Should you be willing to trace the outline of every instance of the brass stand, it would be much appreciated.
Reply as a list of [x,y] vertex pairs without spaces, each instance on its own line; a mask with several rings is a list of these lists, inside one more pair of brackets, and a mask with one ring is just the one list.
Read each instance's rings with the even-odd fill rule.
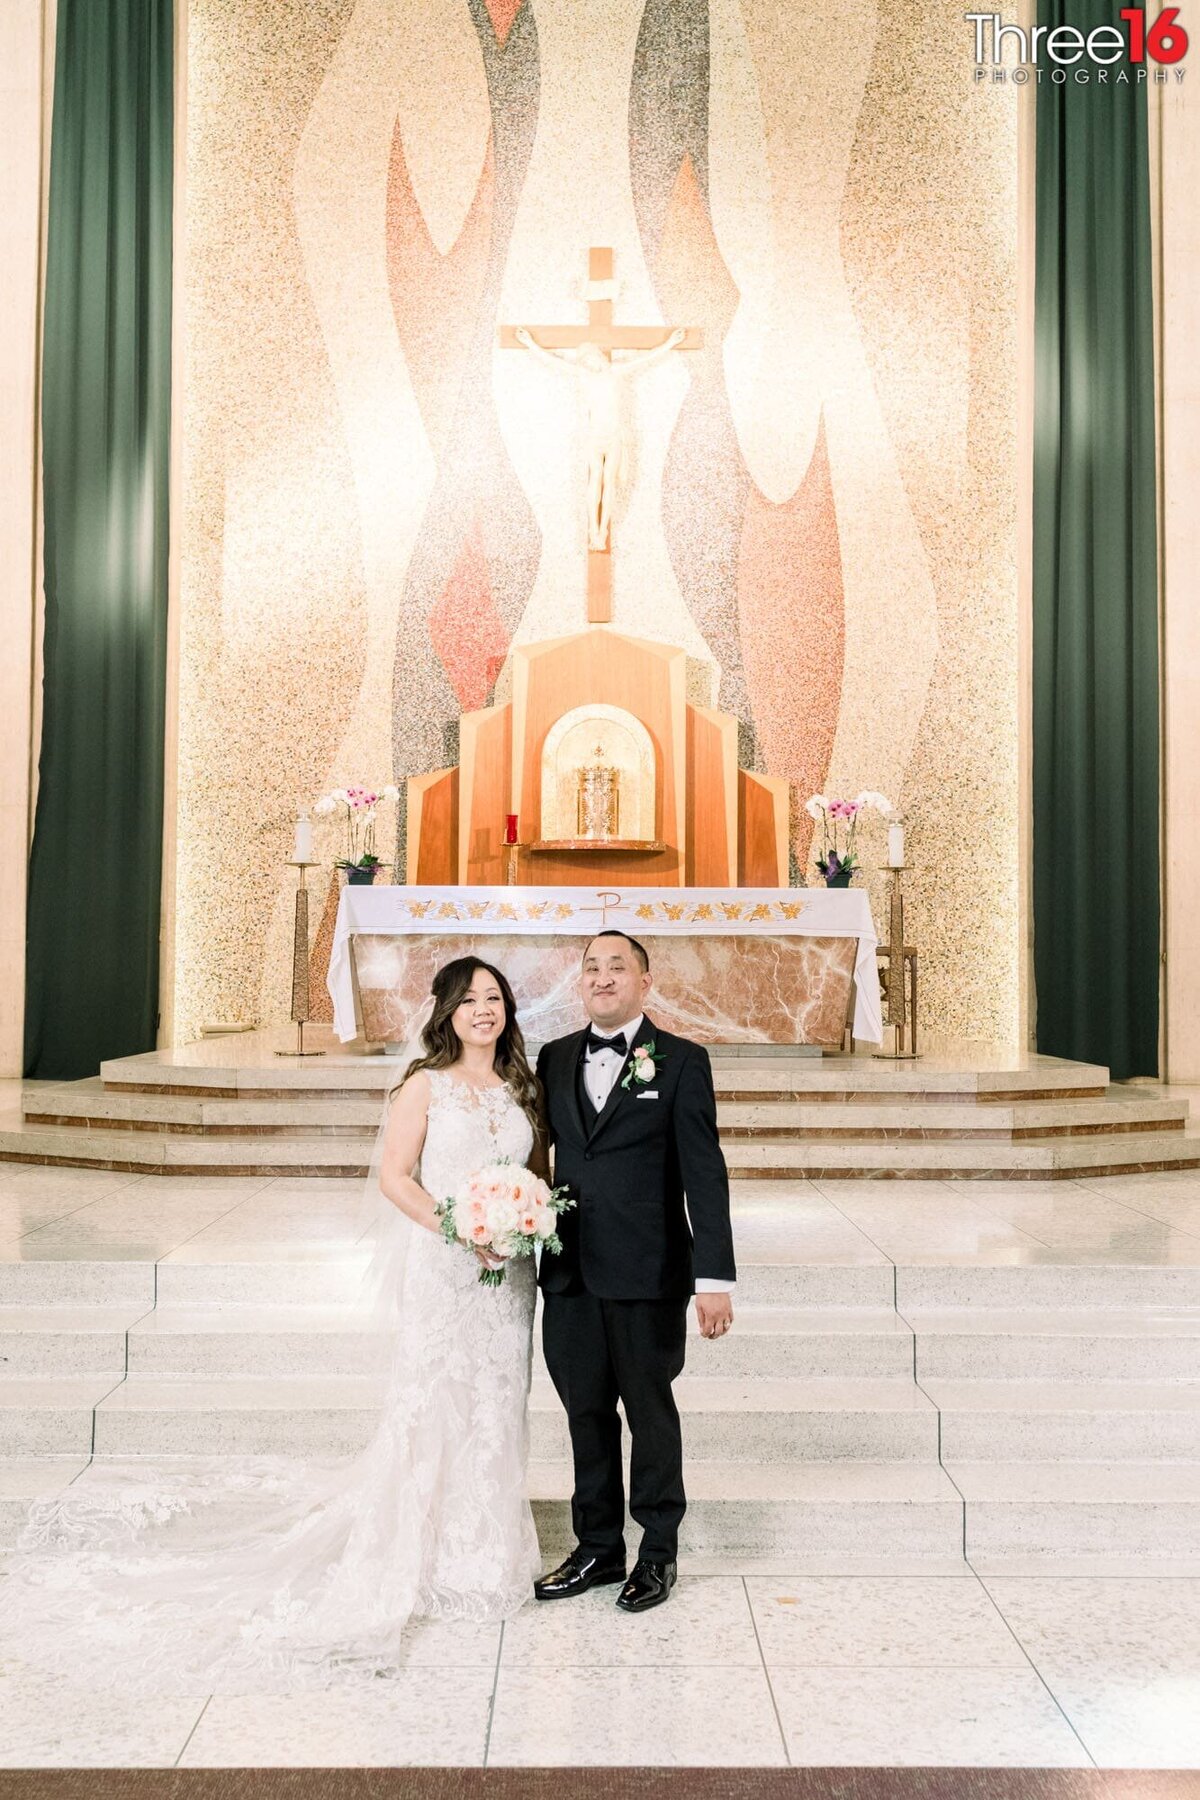
[[293,951],[291,1016],[297,1027],[297,1047],[293,1050],[277,1050],[274,1054],[280,1057],[311,1057],[325,1055],[324,1050],[305,1049],[303,1036],[305,1023],[311,1018],[309,960],[309,895],[305,882],[307,867],[316,865],[306,862],[289,862],[288,866],[298,868],[299,878],[296,894]]
[[518,867],[519,851],[523,847],[519,844],[505,843],[503,847],[506,871],[506,886],[518,885]]
[[[877,947],[877,955],[887,960],[883,977],[884,1024],[893,1026],[895,1034],[893,1051],[875,1051],[875,1057],[885,1060],[914,1060],[918,1058],[917,1041],[917,989],[918,957],[916,948],[905,945],[901,881],[906,865],[892,866],[888,870],[891,877],[889,913],[889,941]],[[911,1048],[906,1048],[906,1034],[910,1038]]]

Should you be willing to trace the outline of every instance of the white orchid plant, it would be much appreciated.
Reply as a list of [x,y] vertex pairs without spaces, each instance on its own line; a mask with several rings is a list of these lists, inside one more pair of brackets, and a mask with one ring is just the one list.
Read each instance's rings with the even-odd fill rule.
[[336,815],[340,810],[344,815],[346,856],[337,859],[336,867],[371,873],[381,865],[375,850],[375,833],[378,810],[381,803],[398,801],[399,788],[391,783],[373,789],[357,784],[335,789],[319,798],[313,808],[315,814],[323,816]]
[[814,859],[827,885],[846,885],[858,864],[856,848],[856,833],[861,814],[868,809],[889,815],[894,809],[886,796],[874,790],[863,790],[852,800],[832,798],[822,794],[813,795],[805,804],[805,810],[822,828],[821,854]]

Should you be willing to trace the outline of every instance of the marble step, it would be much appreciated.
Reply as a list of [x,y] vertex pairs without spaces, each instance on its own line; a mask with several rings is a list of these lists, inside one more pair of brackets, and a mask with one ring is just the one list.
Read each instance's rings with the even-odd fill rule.
[[371,1134],[258,1135],[212,1136],[118,1128],[91,1130],[69,1126],[36,1126],[23,1123],[0,1131],[0,1159],[53,1165],[109,1168],[139,1174],[202,1174],[363,1177],[368,1171]]
[[[819,1261],[741,1260],[737,1293],[741,1317],[749,1307],[890,1309],[894,1292],[902,1317],[938,1309],[1056,1310],[1200,1307],[1200,1251],[1194,1263],[1129,1265],[1070,1259],[1068,1254],[1047,1251],[1034,1261],[1012,1252],[1013,1261],[993,1266],[974,1257],[893,1264],[883,1258],[831,1257]],[[22,1307],[131,1305],[144,1312],[156,1305],[171,1307],[346,1307],[355,1302],[366,1258],[362,1251],[331,1255],[327,1250],[277,1245],[239,1249],[192,1240],[159,1260],[27,1254],[20,1260],[0,1260],[0,1306]]]
[[63,1126],[92,1131],[135,1128],[181,1134],[235,1135],[242,1132],[281,1132],[297,1136],[332,1134],[344,1137],[374,1136],[380,1125],[384,1092],[324,1099],[319,1091],[298,1090],[283,1099],[231,1099],[195,1098],[185,1094],[111,1091],[98,1078],[48,1090],[41,1088],[26,1092],[23,1109],[24,1119],[31,1127]]
[[[687,1473],[688,1509],[681,1533],[681,1548],[688,1557],[729,1557],[782,1556],[803,1561],[833,1559],[961,1559],[963,1527],[961,1497],[937,1464],[851,1462],[767,1463],[748,1466],[731,1461],[693,1464]],[[570,1464],[534,1461],[530,1466],[529,1487],[541,1542],[558,1544],[569,1540]]]
[[[251,1371],[264,1376],[358,1374],[374,1368],[379,1350],[351,1308],[175,1305],[165,1302],[135,1323],[128,1336],[128,1368],[131,1375],[199,1377],[241,1375]],[[739,1305],[736,1331],[718,1343],[700,1338],[693,1315],[689,1320],[686,1381],[693,1376],[888,1379],[912,1379],[911,1330],[886,1307],[760,1308]],[[535,1359],[540,1366],[540,1331],[535,1332]]]
[[[805,1046],[709,1045],[715,1086],[721,1097],[848,1095],[961,1097],[973,1101],[1026,1096],[1103,1096],[1109,1085],[1108,1070],[1102,1066],[1020,1052],[1010,1054],[985,1047],[965,1046],[924,1055],[916,1062],[896,1063],[870,1055],[815,1055]],[[229,1100],[297,1093],[382,1096],[402,1073],[400,1057],[347,1049],[328,1033],[317,1030],[310,1039],[326,1053],[303,1063],[274,1055],[276,1050],[292,1048],[291,1032],[260,1032],[106,1061],[99,1076],[105,1088],[160,1092]],[[78,1084],[55,1084],[58,1093]]]
[[[736,1377],[689,1373],[676,1384],[688,1455],[692,1459],[797,1460],[938,1458],[939,1416],[943,1460],[1200,1461],[1200,1382],[1075,1381],[931,1381],[919,1387],[907,1378],[785,1378],[773,1376]],[[240,1454],[324,1455],[355,1451],[368,1436],[382,1388],[380,1378],[359,1375],[267,1374],[222,1376],[121,1374],[13,1376],[0,1380],[0,1456],[97,1452],[111,1455]],[[566,1455],[565,1422],[547,1376],[535,1376],[531,1418],[536,1456]]]
[[[154,1262],[140,1259],[98,1259],[49,1257],[39,1258],[28,1257],[20,1260],[0,1260],[0,1306],[32,1307],[49,1306],[98,1306],[135,1304],[143,1311],[155,1305],[156,1271]],[[352,1299],[357,1276],[346,1297]],[[327,1280],[325,1270],[315,1271]]]
[[710,1046],[715,1089],[720,1099],[751,1099],[760,1097],[833,1100],[841,1098],[912,1103],[958,1103],[989,1107],[992,1102],[1031,1099],[1102,1098],[1112,1090],[1107,1067],[1042,1056],[984,1052],[954,1056],[924,1054],[914,1062],[895,1062],[869,1054],[823,1056],[817,1059],[764,1059],[724,1057]]
[[[952,1574],[965,1552],[979,1573],[1130,1574],[1200,1569],[1200,1462],[1088,1464],[1083,1468],[1062,1462],[991,1463],[963,1459],[943,1467],[913,1461],[768,1463],[696,1462],[688,1470],[689,1503],[680,1545],[686,1560],[784,1559],[788,1566],[850,1573],[872,1567],[878,1572],[905,1562]],[[105,1479],[105,1462],[75,1455],[0,1458],[0,1551],[12,1548],[30,1502],[57,1493],[75,1480]],[[570,1542],[570,1464],[559,1459],[531,1461],[528,1483],[545,1555]],[[147,1479],[170,1462],[147,1461]]]
[[[383,1383],[365,1377],[237,1377],[202,1380],[133,1376],[121,1382],[15,1380],[0,1383],[0,1455],[86,1453],[91,1447],[101,1456],[253,1455],[330,1456],[354,1453],[366,1443],[376,1422]],[[937,1462],[936,1410],[910,1381],[816,1381],[685,1378],[676,1387],[688,1461],[735,1460],[749,1466],[761,1461],[845,1460]],[[530,1411],[532,1455],[543,1460],[569,1456],[566,1420],[549,1380],[539,1376],[534,1383]]]
[[0,1380],[0,1457],[88,1455],[93,1451],[96,1410],[101,1400],[124,1382],[122,1375],[101,1373],[84,1377],[12,1376]]
[[[338,1456],[362,1449],[375,1425],[384,1384],[373,1377],[293,1376],[192,1379],[163,1377],[19,1378],[0,1379],[0,1457],[88,1454],[115,1456],[241,1455]],[[686,1454],[691,1461],[844,1460],[937,1462],[937,1414],[910,1380],[816,1380],[685,1378],[677,1386]],[[541,1375],[533,1384],[530,1413],[532,1453],[543,1460],[570,1456],[566,1419],[549,1380]]]
[[979,1379],[930,1378],[921,1385],[940,1414],[941,1452],[944,1461],[1048,1462],[1097,1461],[1200,1461],[1200,1378],[1175,1381]]
[[[752,1100],[722,1098],[717,1109],[722,1134],[732,1139],[753,1135],[795,1138],[868,1135],[974,1137],[1001,1140],[1031,1136],[1158,1129],[1183,1130],[1189,1112],[1186,1101],[1147,1097],[1111,1087],[1103,1098],[1032,1101],[1020,1104],[943,1102],[928,1094],[918,1104],[911,1095],[865,1093],[854,1100],[768,1092]],[[186,1135],[236,1136],[244,1134],[357,1137],[374,1135],[379,1122],[383,1095],[324,1097],[322,1091],[297,1090],[277,1098],[195,1099],[184,1094],[111,1091],[97,1079],[28,1094],[23,1115],[29,1128],[65,1126],[88,1131],[135,1129]]]
[[1042,1563],[1046,1573],[1059,1572],[1064,1558],[1095,1558],[1102,1564],[1120,1559],[1159,1560],[1200,1568],[1200,1461],[1015,1462],[957,1459],[946,1462],[946,1472],[965,1499],[966,1555],[981,1571],[1017,1562]]
[[[846,1565],[906,1562],[950,1574],[962,1565],[963,1507],[961,1497],[936,1463],[896,1462],[814,1461],[802,1464],[693,1463],[688,1472],[689,1505],[681,1539],[686,1558],[782,1557],[812,1563],[826,1561]],[[29,1458],[0,1461],[0,1550],[11,1549],[30,1500],[49,1496],[70,1484],[83,1467],[79,1458]],[[558,1458],[531,1461],[528,1484],[545,1556],[570,1540],[569,1498],[571,1479],[569,1462]],[[105,1478],[105,1458],[99,1457],[80,1476],[82,1486]],[[158,1466],[169,1482],[172,1458],[147,1462],[147,1480]],[[231,1472],[239,1460],[230,1456]]]
[[1131,1262],[1090,1260],[1086,1254],[1047,1251],[1033,1260],[1019,1252],[1006,1254],[1012,1259],[998,1263],[968,1256],[957,1261],[950,1256],[898,1262],[895,1269],[896,1303],[901,1315],[910,1319],[933,1310],[989,1309],[995,1311],[1032,1312],[1151,1308],[1171,1310],[1200,1307],[1200,1251],[1191,1262]]
[[1200,1308],[1099,1310],[1081,1308],[1069,1312],[1001,1311],[980,1308],[910,1311],[905,1315],[914,1332],[916,1380],[957,1379],[1200,1381]]
[[[1110,1132],[1016,1140],[967,1138],[897,1139],[848,1137],[726,1138],[723,1149],[732,1179],[1060,1179],[1200,1167],[1200,1137],[1174,1130]],[[93,1131],[63,1126],[22,1126],[0,1131],[0,1159],[75,1166],[91,1166],[157,1175],[202,1174],[363,1177],[367,1170],[370,1137],[323,1134],[212,1135],[115,1129]]]
[[733,1178],[823,1180],[888,1178],[926,1180],[965,1179],[1063,1179],[1200,1167],[1200,1139],[1181,1130],[1096,1133],[1015,1140],[966,1138],[902,1139],[854,1139],[847,1137],[726,1139],[722,1147]]
[[154,1315],[141,1305],[59,1305],[39,1306],[0,1306],[0,1377],[31,1375],[73,1376],[100,1373],[125,1374],[127,1333],[137,1320]]
[[1188,1119],[1188,1101],[1141,1097],[1112,1089],[1105,1098],[1032,1101],[1016,1105],[940,1103],[930,1096],[919,1106],[906,1096],[901,1098],[811,1101],[805,1097],[718,1102],[718,1118],[723,1138],[732,1142],[747,1136],[767,1142],[830,1138],[858,1139],[879,1135],[898,1141],[962,1138],[972,1141],[1019,1142],[1051,1136],[1087,1136],[1156,1131],[1183,1132]]
[[[358,1251],[338,1258],[290,1256],[278,1247],[273,1254],[241,1255],[227,1247],[207,1247],[195,1242],[186,1244],[158,1262],[154,1275],[161,1305],[259,1304],[263,1306],[354,1303],[366,1258]],[[894,1279],[891,1265],[882,1260],[831,1260],[811,1263],[739,1262],[737,1292],[741,1306],[892,1308]],[[19,1298],[19,1277],[10,1283],[14,1299]],[[0,1285],[4,1276],[4,1265],[0,1264]]]

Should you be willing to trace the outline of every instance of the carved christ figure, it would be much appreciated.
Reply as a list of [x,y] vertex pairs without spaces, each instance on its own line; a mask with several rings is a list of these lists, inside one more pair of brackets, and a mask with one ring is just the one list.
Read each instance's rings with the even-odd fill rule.
[[540,362],[558,372],[575,372],[581,384],[584,404],[588,478],[588,543],[591,550],[603,550],[607,545],[613,506],[618,486],[625,478],[628,462],[628,435],[624,421],[623,390],[629,376],[642,373],[666,358],[685,339],[686,331],[676,328],[658,348],[633,355],[626,361],[616,364],[598,344],[584,341],[576,352],[549,351],[539,344],[525,327],[515,329],[516,340]]

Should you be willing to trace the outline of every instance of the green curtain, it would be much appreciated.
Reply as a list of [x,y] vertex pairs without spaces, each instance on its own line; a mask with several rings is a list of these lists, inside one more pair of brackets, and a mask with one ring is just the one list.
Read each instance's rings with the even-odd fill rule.
[[52,129],[42,378],[45,606],[43,725],[27,919],[26,1071],[30,1076],[69,1078],[94,1074],[102,1058],[153,1048],[157,1027],[167,598],[173,123],[173,0],[59,0]]
[[[1033,878],[1038,1048],[1049,1054],[1106,1063],[1115,1077],[1158,1073],[1160,945],[1159,712],[1155,408],[1147,110],[1145,87],[1116,85],[1051,83],[1046,73],[1037,91],[1033,617]],[[1109,0],[1043,0],[1038,22],[1089,28],[1116,19]]]

